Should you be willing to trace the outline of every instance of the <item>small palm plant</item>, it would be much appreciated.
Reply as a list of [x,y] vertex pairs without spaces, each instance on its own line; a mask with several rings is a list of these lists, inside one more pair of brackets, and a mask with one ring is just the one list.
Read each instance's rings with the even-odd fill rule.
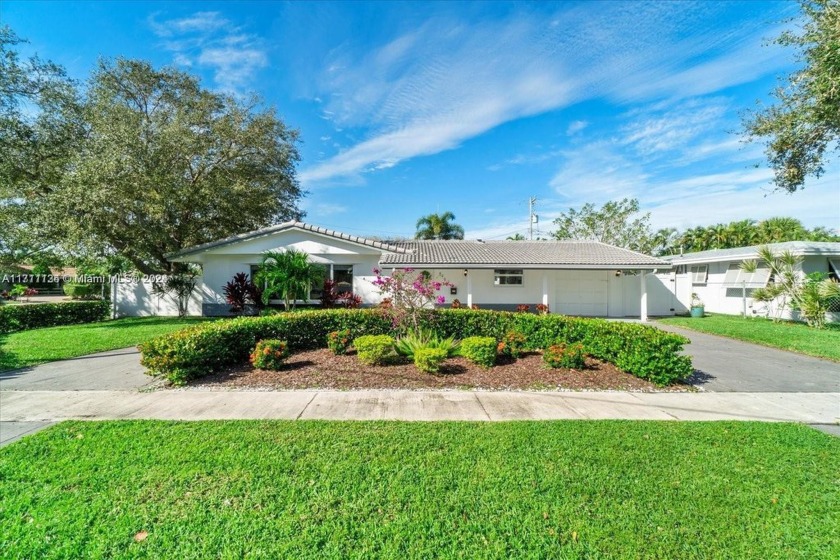
[[309,261],[308,255],[301,251],[291,249],[284,251],[272,251],[266,252],[255,278],[258,284],[264,287],[262,298],[267,305],[272,297],[277,296],[283,299],[285,310],[294,309],[297,300],[303,300],[308,299],[312,284],[317,284],[323,281],[324,273],[323,267]]
[[776,255],[769,247],[760,247],[758,253],[759,261],[748,261],[742,263],[741,268],[747,272],[755,272],[760,261],[769,266],[771,282],[765,287],[756,289],[752,295],[752,299],[769,304],[776,302],[776,314],[773,319],[777,321],[788,306],[799,311],[808,325],[821,329],[825,324],[825,314],[831,304],[840,294],[839,284],[820,275],[800,275],[802,257],[786,251]]

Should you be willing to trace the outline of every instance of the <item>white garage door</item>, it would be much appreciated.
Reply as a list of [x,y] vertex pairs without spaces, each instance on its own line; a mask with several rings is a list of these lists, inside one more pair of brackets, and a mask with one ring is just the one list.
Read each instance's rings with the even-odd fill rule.
[[608,299],[609,271],[574,270],[557,272],[556,291],[556,300],[557,312],[568,315],[589,316],[608,316]]

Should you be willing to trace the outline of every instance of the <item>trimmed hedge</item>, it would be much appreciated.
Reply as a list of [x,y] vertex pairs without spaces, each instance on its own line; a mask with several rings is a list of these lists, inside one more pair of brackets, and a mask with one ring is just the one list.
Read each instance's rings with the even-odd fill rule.
[[379,310],[359,310],[331,309],[325,310],[304,311],[257,317],[242,317],[230,320],[208,322],[155,338],[139,346],[142,355],[141,362],[152,375],[164,376],[176,384],[182,384],[191,379],[203,376],[230,366],[247,362],[250,352],[258,340],[273,338],[287,341],[292,352],[326,347],[328,333],[349,329],[352,338],[368,334],[392,334],[392,321]]
[[13,332],[40,328],[87,323],[101,321],[107,318],[110,308],[110,302],[101,300],[89,301],[51,303],[36,303],[17,305],[5,305],[0,308],[0,334],[5,334]]
[[[461,309],[440,309],[423,314],[422,327],[431,330],[440,337],[454,337],[461,340],[473,336],[489,336],[500,342],[509,331],[521,333],[526,337],[526,350],[544,349],[558,343],[582,343],[590,356],[611,363],[636,376],[663,385],[684,379],[693,372],[690,358],[679,353],[689,339],[642,324],[562,316]],[[378,309],[346,310],[332,309],[283,314],[265,317],[246,317],[203,324],[157,338],[140,346],[143,364],[152,374],[165,376],[176,384],[234,365],[246,363],[250,351],[259,339],[276,338],[287,340],[292,351],[326,347],[326,337],[331,332],[349,328],[353,337],[369,334],[396,334],[388,316]]]

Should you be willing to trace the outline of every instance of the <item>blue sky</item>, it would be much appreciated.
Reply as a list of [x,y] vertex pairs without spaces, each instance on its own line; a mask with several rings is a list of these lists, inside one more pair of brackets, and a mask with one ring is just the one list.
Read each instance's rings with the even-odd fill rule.
[[451,210],[471,238],[500,238],[527,231],[527,199],[536,195],[541,233],[551,232],[551,218],[567,208],[636,196],[656,227],[689,227],[736,219],[791,215],[812,226],[840,227],[840,167],[832,163],[826,175],[792,196],[773,191],[761,145],[743,143],[738,133],[741,114],[763,99],[795,65],[793,53],[769,44],[798,9],[792,2],[609,2],[513,3],[111,2],[5,2],[0,3],[0,20],[31,42],[28,48],[65,66],[73,77],[85,78],[99,57],[125,56],[147,59],[158,65],[173,64],[200,76],[207,87],[240,95],[256,92],[302,135],[299,179],[309,194],[304,201],[307,221],[356,234],[412,236],[417,217],[431,212]]

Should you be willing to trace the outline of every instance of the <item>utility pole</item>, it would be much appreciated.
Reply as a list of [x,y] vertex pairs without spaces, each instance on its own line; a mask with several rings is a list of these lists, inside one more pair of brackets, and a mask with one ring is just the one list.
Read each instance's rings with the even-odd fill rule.
[[529,197],[529,240],[533,240],[533,224],[538,222],[538,216],[534,212],[534,208],[536,204],[537,198],[535,197]]

